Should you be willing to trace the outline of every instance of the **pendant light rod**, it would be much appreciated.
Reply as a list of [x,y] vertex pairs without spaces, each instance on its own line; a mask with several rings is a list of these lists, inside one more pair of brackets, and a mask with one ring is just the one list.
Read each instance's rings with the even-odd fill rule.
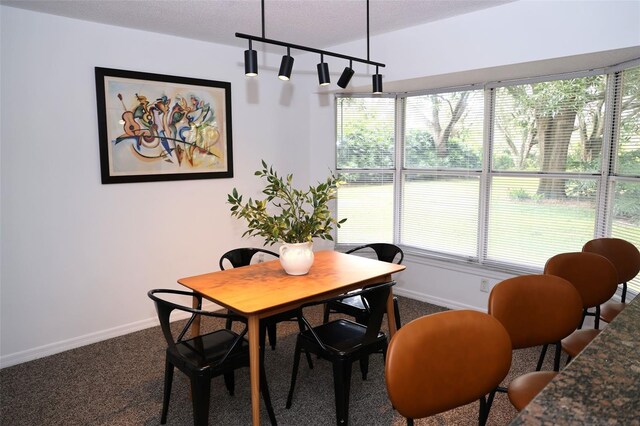
[[377,62],[369,60],[333,52],[309,47],[271,39],[235,32],[235,37],[263,43],[287,47],[293,49],[305,51],[344,59],[376,66],[381,67],[385,67],[384,63]]
[[264,38],[266,37],[265,30],[265,15],[264,0],[261,0],[261,10],[262,28],[262,38]]
[[369,0],[367,0],[366,3],[366,13],[367,33],[367,37],[366,35],[367,43],[367,60],[370,60],[370,41],[369,22]]

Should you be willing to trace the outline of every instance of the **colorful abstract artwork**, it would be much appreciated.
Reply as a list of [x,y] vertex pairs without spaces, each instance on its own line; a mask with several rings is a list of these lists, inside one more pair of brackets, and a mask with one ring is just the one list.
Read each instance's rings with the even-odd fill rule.
[[231,116],[231,83],[95,67],[102,183],[118,183],[191,179],[228,178],[233,176]]

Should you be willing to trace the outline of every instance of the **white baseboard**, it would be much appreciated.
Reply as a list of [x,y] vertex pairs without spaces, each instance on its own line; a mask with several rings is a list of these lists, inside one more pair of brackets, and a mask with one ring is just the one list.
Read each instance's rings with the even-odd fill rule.
[[52,343],[23,351],[18,352],[0,357],[0,368],[8,367],[65,351],[130,333],[158,325],[158,321],[155,317],[144,320],[81,336],[74,338]]
[[[138,331],[159,325],[158,318],[154,317],[101,331],[45,345],[3,356],[0,356],[0,369],[30,361],[87,345],[91,344]],[[173,315],[172,320],[175,321],[187,318],[189,314],[185,312],[180,312]],[[204,303],[202,309],[209,310],[214,310],[219,309],[219,306],[212,303]]]
[[487,312],[486,308],[478,308],[480,307],[460,303],[456,301],[433,296],[419,292],[414,291],[401,288],[396,286],[393,290],[394,294],[406,297],[450,309],[467,309],[484,312]]

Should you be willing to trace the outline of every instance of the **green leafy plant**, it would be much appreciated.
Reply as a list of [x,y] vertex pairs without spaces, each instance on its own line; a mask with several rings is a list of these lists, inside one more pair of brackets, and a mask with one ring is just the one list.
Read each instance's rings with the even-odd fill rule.
[[265,238],[265,245],[272,245],[277,242],[292,243],[300,243],[309,242],[316,237],[327,240],[333,240],[331,233],[334,225],[338,228],[347,218],[337,221],[332,215],[327,203],[336,198],[338,185],[342,182],[332,174],[324,182],[320,182],[315,186],[310,186],[306,192],[292,187],[293,175],[289,174],[283,178],[262,160],[262,169],[255,172],[256,176],[266,179],[267,184],[263,192],[267,197],[261,200],[249,198],[248,202],[243,202],[243,196],[239,194],[236,188],[228,196],[232,216],[246,220],[249,229],[242,236],[259,236]]

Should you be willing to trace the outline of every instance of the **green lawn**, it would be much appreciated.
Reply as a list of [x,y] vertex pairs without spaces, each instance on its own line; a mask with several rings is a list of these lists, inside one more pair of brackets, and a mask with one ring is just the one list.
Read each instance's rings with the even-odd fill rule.
[[[558,253],[572,251],[580,251],[583,244],[594,237],[595,209],[591,200],[567,201],[555,201],[515,200],[509,195],[513,189],[522,189],[533,196],[537,185],[537,179],[515,178],[495,178],[493,182],[488,222],[487,258],[496,260],[536,267],[542,267],[548,258]],[[401,236],[401,244],[429,250],[445,251],[452,254],[477,257],[477,229],[479,206],[478,198],[479,182],[476,178],[461,179],[443,179],[407,182],[405,186]],[[369,185],[346,184],[339,188],[338,211],[339,218],[349,218],[339,231],[338,241],[342,243],[355,242],[393,241],[393,188],[391,184]],[[616,219],[613,226],[613,236],[623,236],[640,248],[640,227]]]

